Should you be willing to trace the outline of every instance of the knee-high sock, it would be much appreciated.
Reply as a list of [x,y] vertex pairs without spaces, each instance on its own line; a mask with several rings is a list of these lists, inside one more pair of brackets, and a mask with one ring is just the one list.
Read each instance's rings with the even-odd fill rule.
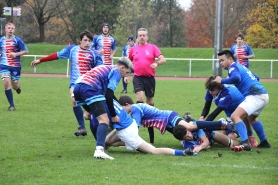
[[73,107],[73,111],[80,127],[85,129],[84,119],[83,115],[83,111],[81,107],[79,106],[77,107]]
[[251,130],[247,130],[247,134],[248,136],[252,136],[253,134],[252,128]]
[[100,123],[98,126],[97,130],[97,134],[95,135],[97,135],[97,139],[96,146],[100,146],[104,147],[106,136],[108,132],[108,125],[104,123]]
[[14,106],[13,95],[12,91],[10,88],[9,90],[5,90],[5,94],[8,101],[10,105],[10,106]]
[[260,142],[265,141],[266,139],[266,137],[262,123],[258,120],[256,123],[252,124],[253,129],[254,129],[258,136],[260,140]]
[[228,128],[227,125],[221,123],[223,122],[220,121],[196,121],[196,126],[197,124],[198,129],[202,129],[206,128],[208,130],[226,130]]
[[125,83],[124,78],[122,78],[123,88],[125,90],[127,90],[127,83]]
[[153,145],[154,141],[154,131],[153,127],[148,127],[149,136],[150,140],[150,144],[151,142]]
[[90,123],[90,129],[96,141],[97,141],[97,135],[98,123],[97,119],[93,116],[91,116]]
[[235,124],[235,125],[240,136],[241,140],[242,141],[246,141],[244,140],[248,139],[246,126],[245,125],[243,121],[241,121]]

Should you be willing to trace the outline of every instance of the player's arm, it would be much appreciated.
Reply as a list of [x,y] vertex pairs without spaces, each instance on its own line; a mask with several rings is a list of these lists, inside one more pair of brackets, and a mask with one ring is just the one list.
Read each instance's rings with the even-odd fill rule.
[[16,58],[18,56],[24,55],[29,53],[28,50],[24,50],[17,52],[13,52],[9,53],[9,56],[13,58]]
[[205,104],[200,117],[199,120],[204,120],[208,114],[209,113],[212,101],[210,101],[206,100]]
[[235,84],[241,81],[241,77],[239,72],[238,69],[234,68],[232,74],[231,73],[229,78],[223,78],[223,79],[219,76],[218,76],[212,81],[218,82],[216,83],[227,84]]
[[32,62],[31,63],[31,67],[35,67],[39,64],[43,62],[45,62],[59,59],[58,56],[58,54],[56,53],[52,53],[54,54],[51,54],[45,57],[35,60]]
[[116,48],[115,50],[111,50],[110,60],[111,59],[112,60],[116,52]]
[[199,152],[204,149],[206,149],[210,147],[209,145],[209,141],[205,134],[203,134],[200,138],[202,142],[202,144],[198,146],[194,147],[193,152]]
[[222,107],[218,106],[211,114],[210,113],[206,119],[206,121],[213,121],[224,109],[224,107]]
[[105,96],[107,105],[108,108],[112,119],[112,122],[118,122],[120,121],[119,118],[116,113],[114,107],[113,98],[115,97],[114,95],[114,91],[112,90],[113,89],[107,88]]

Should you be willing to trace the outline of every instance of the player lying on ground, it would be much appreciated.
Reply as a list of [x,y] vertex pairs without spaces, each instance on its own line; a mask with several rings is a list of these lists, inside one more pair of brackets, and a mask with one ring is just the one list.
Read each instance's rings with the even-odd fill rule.
[[203,129],[205,128],[211,130],[221,130],[226,129],[230,132],[234,131],[233,130],[233,126],[223,119],[222,119],[218,121],[196,121],[196,125],[190,124],[186,124],[187,122],[180,117],[177,112],[169,110],[160,110],[154,107],[147,104],[140,103],[138,104],[134,104],[132,99],[128,96],[122,96],[119,98],[119,102],[123,107],[126,111],[126,112],[131,114],[132,118],[136,120],[138,126],[149,127],[155,127],[160,130],[161,134],[164,134],[166,130],[172,133],[174,127],[179,124],[183,124],[186,125],[186,129],[192,131],[196,130],[197,129]]
[[[187,150],[176,150],[169,148],[157,148],[143,140],[139,135],[138,130],[138,126],[135,120],[131,118],[119,103],[115,100],[113,101],[116,114],[119,117],[120,121],[118,122],[112,123],[113,131],[109,133],[106,137],[105,144],[105,148],[107,149],[111,146],[124,146],[128,149],[131,150],[135,150],[146,153],[157,154],[163,154],[181,156],[192,155],[193,153],[191,151]],[[97,120],[96,119],[92,119],[91,124],[98,124]],[[110,114],[108,109],[106,105],[107,112],[111,122],[112,122]],[[86,114],[84,115],[87,120],[90,115]]]
[[193,153],[202,151],[201,150],[210,148],[214,141],[224,146],[231,147],[236,146],[239,144],[236,136],[232,131],[228,136],[216,131],[210,130],[206,130],[205,133],[202,129],[198,129],[193,131],[189,131],[185,128],[189,126],[187,125],[192,125],[196,127],[197,127],[195,123],[194,122],[190,122],[190,123],[183,124],[185,123],[180,123],[180,124],[173,128],[173,134],[175,138],[181,141],[183,147],[188,150],[193,149]]

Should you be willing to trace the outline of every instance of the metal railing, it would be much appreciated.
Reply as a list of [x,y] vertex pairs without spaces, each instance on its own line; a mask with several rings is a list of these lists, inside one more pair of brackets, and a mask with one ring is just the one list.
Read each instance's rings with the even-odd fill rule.
[[[214,66],[213,62],[219,59],[207,59],[189,58],[166,58],[166,61],[189,61],[189,72],[188,76],[191,77],[192,77],[192,62],[195,61],[211,61],[212,63],[212,70]],[[278,60],[270,59],[264,60],[266,59],[251,59],[248,61],[253,62],[270,62],[270,67],[269,78],[273,78],[273,64],[274,62],[278,62]],[[24,55],[21,57],[33,57],[34,59],[35,60],[42,57],[47,56],[45,55]],[[69,60],[67,60],[67,67],[66,72],[67,78],[69,75],[69,66],[70,68]],[[35,66],[34,71],[35,74],[37,71]],[[114,57],[114,59],[118,59],[121,57]],[[115,63],[114,61],[113,63]]]

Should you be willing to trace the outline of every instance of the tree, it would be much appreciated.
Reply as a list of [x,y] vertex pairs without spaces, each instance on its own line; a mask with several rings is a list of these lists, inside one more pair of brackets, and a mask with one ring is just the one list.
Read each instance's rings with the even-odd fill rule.
[[257,0],[253,3],[256,5],[254,9],[251,9],[249,16],[248,14],[248,19],[250,26],[247,30],[246,38],[246,42],[252,46],[252,47],[263,48],[274,48],[277,46],[278,42],[278,0]]
[[182,9],[178,6],[178,2],[175,0],[155,0],[153,3],[154,9],[154,13],[156,25],[156,39],[158,43],[157,44],[161,46],[173,47],[178,46],[184,46],[185,44],[185,37],[180,35],[184,35],[185,31],[185,25],[183,24],[182,23],[185,16]]
[[101,30],[101,24],[104,22],[108,22],[112,30],[120,11],[119,7],[121,0],[112,0],[114,1],[106,0],[94,0],[90,1],[86,0],[61,0],[62,7],[66,7],[66,11],[60,11],[60,16],[63,20],[66,26],[65,30],[66,29],[72,41],[75,42],[81,32],[85,29],[89,29],[93,33],[99,33]]
[[[39,27],[40,42],[45,42],[45,24],[53,17],[57,16],[59,13],[58,8],[60,5],[62,1],[58,0],[27,0],[26,2],[27,6],[29,6],[36,18],[37,23]],[[61,10],[60,8],[60,11],[63,11],[63,9]]]
[[[187,47],[211,47],[213,46],[215,26],[215,0],[193,0],[191,8],[186,12],[186,29]],[[244,33],[247,28],[247,25],[243,18],[247,16],[248,9],[253,7],[249,5],[253,3],[251,1],[233,0],[225,0],[224,9],[224,47],[228,47],[233,44],[235,39],[234,36],[239,33]]]
[[132,36],[136,37],[137,33],[137,30],[142,27],[146,28],[148,30],[150,37],[149,36],[150,42],[151,42],[153,38],[152,36],[154,32],[153,29],[153,18],[152,13],[151,2],[148,0],[136,1],[138,0],[123,0],[120,6],[120,10],[126,10],[121,12],[117,19],[117,23],[115,25],[115,37],[119,45],[123,45],[126,44],[128,36]]

